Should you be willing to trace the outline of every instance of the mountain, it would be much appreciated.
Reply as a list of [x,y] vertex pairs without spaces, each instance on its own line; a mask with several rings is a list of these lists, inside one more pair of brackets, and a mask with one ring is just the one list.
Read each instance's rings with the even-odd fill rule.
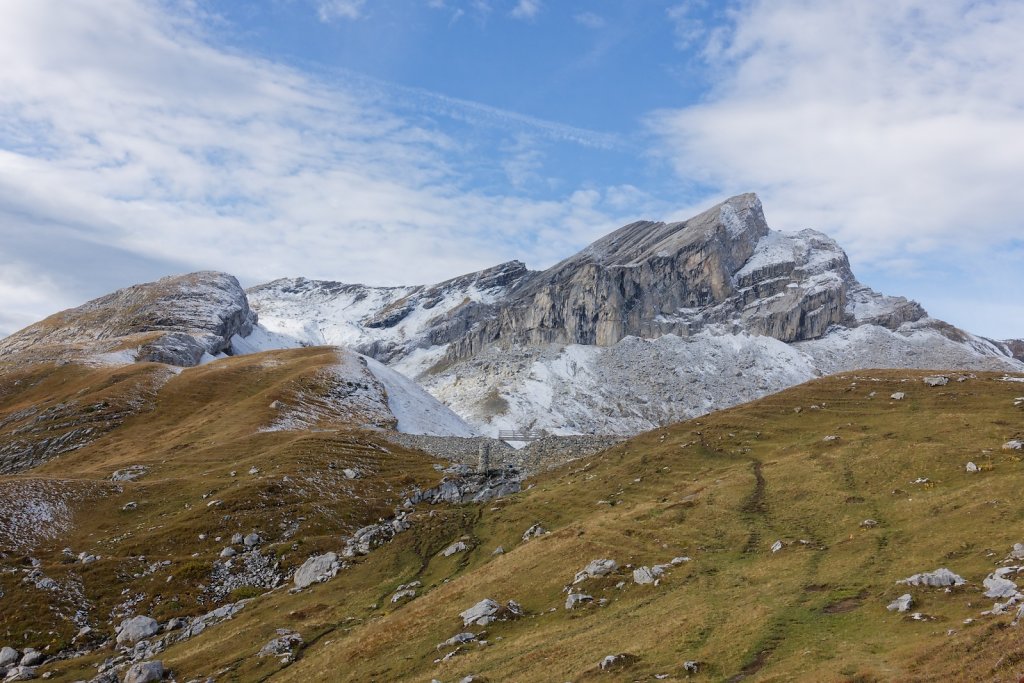
[[856,281],[844,251],[827,235],[808,229],[791,235],[769,229],[758,197],[749,193],[728,200],[687,221],[672,223],[639,222],[627,225],[545,271],[536,272],[515,261],[433,285],[386,288],[301,279],[280,279],[248,290],[249,300],[266,329],[301,344],[343,344],[388,364],[414,379],[484,434],[512,428],[542,428],[557,434],[588,433],[630,434],[756,398],[821,375],[859,368],[913,368],[1021,369],[1009,345],[980,338],[930,317],[917,302],[877,293]]

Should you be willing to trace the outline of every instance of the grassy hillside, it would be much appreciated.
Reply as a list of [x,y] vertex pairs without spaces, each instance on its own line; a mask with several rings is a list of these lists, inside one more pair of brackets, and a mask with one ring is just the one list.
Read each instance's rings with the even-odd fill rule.
[[[1024,646],[1012,615],[980,616],[993,605],[980,584],[1024,537],[1021,452],[1000,449],[1005,441],[1024,437],[1024,406],[1014,404],[1024,386],[985,373],[942,387],[927,387],[917,371],[877,371],[824,378],[752,403],[639,436],[612,449],[539,476],[525,493],[481,505],[417,507],[412,529],[324,583],[294,594],[280,588],[253,600],[235,617],[161,654],[180,681],[214,675],[218,681],[457,681],[471,673],[493,681],[666,680],[1017,680],[1024,671]],[[258,432],[274,417],[270,404],[309,382],[329,359],[321,348],[230,359],[183,372],[161,389],[153,406],[94,443],[25,475],[0,479],[0,487],[39,480],[82,489],[69,533],[5,555],[4,567],[21,567],[31,555],[56,579],[63,570],[80,577],[94,614],[107,614],[131,595],[145,596],[132,610],[164,619],[180,612],[199,613],[216,605],[199,589],[223,544],[211,538],[258,529],[287,568],[320,550],[341,550],[341,535],[391,512],[403,487],[437,483],[432,459],[388,444],[375,432],[332,423],[324,431]],[[56,648],[75,632],[35,599],[43,592],[21,583],[19,573],[3,573],[0,633]],[[519,601],[526,614],[519,619],[465,628],[457,614],[485,598]],[[578,584],[595,602],[567,612],[565,588],[588,561],[610,557],[622,566],[613,575]],[[297,630],[306,642],[294,664],[255,655],[280,629]],[[952,591],[896,585],[896,580],[945,566],[968,580]],[[60,681],[89,678],[110,650],[48,667]],[[682,555],[691,559],[666,571],[658,585],[635,585],[630,567],[660,565]],[[436,646],[463,630],[481,634],[486,644],[468,643],[447,661],[437,661],[457,648]],[[113,487],[108,474],[135,463],[151,467],[145,477]],[[885,610],[889,601],[911,592],[920,620]],[[59,552],[64,545],[104,556],[90,565],[67,563]],[[392,605],[394,589],[415,579],[423,583],[416,598]],[[617,652],[635,655],[625,667],[600,672],[598,661]],[[331,474],[355,464],[368,474],[352,482]],[[166,558],[172,565],[138,578],[139,567]],[[524,542],[522,533],[537,522],[551,532]],[[440,551],[460,539],[470,548],[446,558]],[[697,675],[683,672],[687,660],[700,662]],[[299,529],[288,536],[283,529],[302,517]]]

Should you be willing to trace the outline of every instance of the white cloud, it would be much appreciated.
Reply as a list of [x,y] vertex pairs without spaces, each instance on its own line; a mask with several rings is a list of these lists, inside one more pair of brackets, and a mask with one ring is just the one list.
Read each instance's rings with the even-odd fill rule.
[[[473,125],[503,127],[512,139],[534,135],[585,143],[587,132],[423,92],[325,83],[267,61],[218,50],[203,40],[190,20],[166,14],[162,5],[132,0],[99,0],[69,4],[56,0],[13,0],[0,5],[0,230],[0,263],[19,264],[0,267],[0,298],[25,302],[19,307],[8,306],[0,332],[117,287],[167,274],[168,269],[225,269],[251,284],[290,274],[384,284],[432,282],[511,258],[524,257],[535,267],[547,265],[631,217],[607,189],[547,202],[474,189],[459,168],[476,154],[470,144],[423,123],[411,124],[383,103],[392,96],[405,98],[421,123],[424,112],[468,119]],[[517,147],[522,163],[509,171],[529,173],[529,149]]]
[[679,4],[673,5],[666,9],[666,16],[672,24],[676,40],[676,47],[683,49],[690,48],[709,32],[706,25],[699,17],[698,12],[706,7],[706,0],[688,0]]
[[533,19],[541,11],[542,5],[541,0],[518,0],[516,4],[509,14],[514,18],[521,19]]
[[604,27],[607,23],[604,17],[589,11],[576,14],[573,19],[579,24],[587,28],[594,29],[599,29]]
[[651,117],[651,126],[668,144],[665,154],[683,178],[699,181],[725,194],[753,189],[761,194],[771,223],[782,228],[816,227],[831,233],[863,264],[899,257],[920,264],[934,258],[956,259],[957,249],[990,249],[1022,236],[1024,169],[1024,52],[1019,49],[1019,36],[1024,34],[1024,3],[958,0],[893,0],[889,2],[785,0],[755,0],[733,15],[734,25],[707,42],[705,55],[719,83],[705,102],[684,109],[663,111]]
[[318,16],[322,22],[329,22],[341,19],[355,20],[360,19],[363,15],[363,10],[366,0],[318,0],[317,5]]

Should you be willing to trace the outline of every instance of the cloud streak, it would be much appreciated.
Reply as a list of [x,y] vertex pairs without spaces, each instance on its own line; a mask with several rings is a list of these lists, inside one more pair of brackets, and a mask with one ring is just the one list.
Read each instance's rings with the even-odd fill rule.
[[938,254],[950,249],[995,247],[1019,236],[1024,200],[1024,92],[1024,57],[1014,37],[1024,32],[1024,4],[1009,2],[898,0],[882,3],[841,0],[824,4],[803,0],[755,0],[733,14],[733,23],[706,41],[705,56],[719,83],[705,102],[687,108],[661,111],[650,117],[650,126],[667,144],[667,155],[683,178],[695,179],[726,194],[745,189],[759,190],[776,224],[792,228],[815,227],[832,233],[862,262]]
[[[288,274],[388,284],[430,282],[522,255],[543,266],[618,224],[631,212],[612,205],[616,188],[569,193],[559,199],[541,200],[472,189],[459,160],[473,156],[472,145],[424,119],[423,112],[504,128],[509,140],[532,139],[523,132],[582,145],[612,144],[590,132],[416,90],[353,83],[353,79],[318,79],[265,60],[215,49],[187,13],[167,14],[160,5],[130,0],[67,3],[43,0],[15,0],[0,7],[0,212],[11,237],[0,242],[0,292],[24,302],[0,319],[0,334],[64,306],[143,279],[167,274],[167,267],[224,269],[252,284]],[[515,145],[509,152],[511,165],[531,159],[529,151]],[[406,118],[382,101],[391,98],[420,114]],[[70,245],[89,258],[80,260],[54,244]]]

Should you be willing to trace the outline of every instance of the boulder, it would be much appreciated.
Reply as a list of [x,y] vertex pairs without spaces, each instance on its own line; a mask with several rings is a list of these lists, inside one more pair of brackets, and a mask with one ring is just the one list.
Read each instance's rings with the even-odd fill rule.
[[23,654],[19,663],[23,667],[34,667],[40,665],[45,661],[46,657],[44,653],[29,647]]
[[456,635],[441,643],[436,646],[436,649],[440,650],[440,649],[463,644],[474,641],[478,637],[474,634],[469,632],[463,632]]
[[548,531],[538,523],[528,528],[522,537],[523,542],[534,538],[542,536],[548,533]]
[[137,615],[121,622],[117,630],[117,636],[116,640],[118,644],[128,643],[132,644],[155,635],[159,630],[159,626],[155,619],[142,615]]
[[311,557],[305,561],[295,573],[293,580],[296,587],[302,589],[310,585],[328,580],[334,577],[339,569],[337,553],[330,552],[325,554]]
[[887,606],[887,610],[902,613],[907,612],[914,602],[910,594],[904,594],[893,601]]
[[300,634],[286,629],[277,629],[277,637],[266,643],[258,652],[259,657],[290,655],[297,646],[302,644],[303,640]]
[[594,601],[592,596],[580,593],[570,593],[567,597],[565,604],[565,610],[572,610],[579,606]]
[[227,559],[235,556],[239,553],[235,550],[231,546],[223,548],[219,555],[220,558]]
[[8,670],[5,680],[4,678],[5,683],[16,681],[22,681],[35,679],[37,676],[37,670],[35,667],[21,666],[16,666]]
[[391,598],[391,603],[395,604],[403,600],[411,599],[416,597],[416,590],[411,588],[396,591]]
[[19,659],[19,654],[17,650],[8,646],[0,648],[0,667],[9,666],[15,664]]
[[988,598],[997,599],[1011,598],[1018,593],[1017,586],[1013,581],[993,575],[990,576],[983,580],[983,585],[987,591],[983,594]]
[[455,554],[468,550],[468,547],[466,543],[462,541],[457,541],[446,548],[441,554],[445,557],[449,557]]
[[465,627],[474,624],[484,626],[496,620],[498,615],[501,610],[501,605],[492,599],[487,598],[477,603],[470,608],[460,613]]
[[699,672],[700,664],[698,661],[692,660],[686,660],[683,665],[683,672],[690,674],[696,674]]
[[576,574],[573,583],[576,584],[588,578],[594,578],[608,575],[618,569],[618,565],[616,561],[612,559],[594,559],[585,568]]
[[1015,439],[1007,442],[1003,444],[1002,449],[1005,450],[1020,450],[1024,449],[1024,441]]
[[126,672],[123,683],[154,683],[162,680],[165,672],[162,661],[156,660],[133,664]]
[[960,586],[966,583],[965,579],[946,568],[940,568],[932,572],[919,573],[897,582],[899,584],[905,584],[915,586],[946,587],[951,586]]
[[904,392],[894,392],[896,393],[891,394],[890,398],[893,400],[902,400],[906,397]]
[[980,471],[980,469],[974,462],[970,461],[966,465],[965,470],[969,473],[975,473]]
[[643,566],[633,570],[633,578],[635,583],[640,585],[651,584],[655,583],[655,578],[650,568],[646,566]]
[[243,544],[247,547],[254,547],[260,544],[262,540],[259,534],[254,532],[245,536],[242,540]]
[[923,382],[927,385],[931,387],[945,386],[949,383],[949,378],[945,376],[928,376],[923,378]]
[[770,548],[771,552],[774,553],[778,552],[783,549],[783,544],[781,540],[776,540]]
[[605,671],[613,670],[626,667],[636,662],[639,658],[635,655],[628,653],[622,653],[605,656],[598,665],[600,670]]

